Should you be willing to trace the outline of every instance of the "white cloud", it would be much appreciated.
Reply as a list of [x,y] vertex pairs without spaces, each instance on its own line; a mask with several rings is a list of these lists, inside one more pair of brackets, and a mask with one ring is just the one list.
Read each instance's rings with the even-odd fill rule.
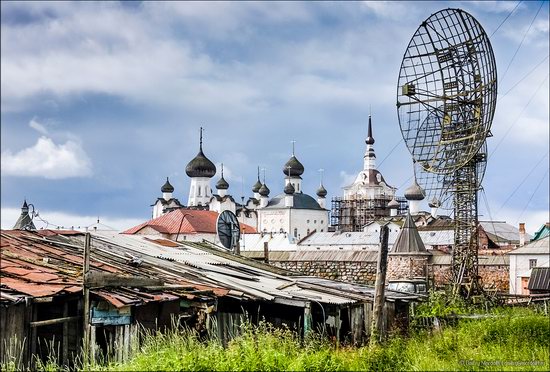
[[29,126],[34,129],[38,132],[44,135],[47,135],[48,133],[48,132],[45,126],[37,121],[33,118],[29,123]]
[[520,222],[525,223],[526,231],[532,235],[537,230],[544,224],[549,221],[549,210],[544,210],[528,208],[525,210],[507,208],[503,208],[493,219],[497,220],[505,221],[511,225],[518,226]]
[[341,180],[340,187],[345,187],[350,185],[356,180],[354,179],[358,176],[355,174],[350,174],[344,171],[340,171],[340,178]]
[[[132,218],[126,218],[78,215],[57,211],[47,211],[38,210],[39,217],[34,217],[33,222],[38,229],[43,228],[53,229],[60,228],[68,229],[72,228],[82,230],[86,227],[97,223],[98,217],[101,225],[105,225],[118,231],[122,231],[144,222],[143,220]],[[1,208],[1,229],[11,229],[15,223],[21,212],[19,208]]]
[[43,177],[49,179],[60,179],[74,177],[83,177],[92,175],[92,165],[90,160],[87,155],[78,142],[71,140],[66,141],[64,144],[55,144],[51,138],[43,136],[39,138],[34,146],[24,149],[16,153],[12,153],[9,149],[2,152],[1,161],[2,176]]

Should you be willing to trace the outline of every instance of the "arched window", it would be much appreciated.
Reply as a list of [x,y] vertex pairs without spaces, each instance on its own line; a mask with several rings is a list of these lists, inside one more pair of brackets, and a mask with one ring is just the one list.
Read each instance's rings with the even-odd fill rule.
[[198,186],[197,191],[197,196],[201,196],[201,186]]
[[309,235],[310,233],[310,229],[307,229],[307,231],[306,235]]
[[294,230],[294,237],[296,238],[298,234],[298,231],[296,227]]

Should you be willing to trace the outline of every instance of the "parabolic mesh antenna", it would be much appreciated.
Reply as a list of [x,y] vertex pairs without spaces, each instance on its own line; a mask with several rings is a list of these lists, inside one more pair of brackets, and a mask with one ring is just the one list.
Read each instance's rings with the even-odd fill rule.
[[228,210],[224,211],[218,216],[216,225],[217,227],[217,235],[223,247],[230,250],[236,247],[240,237],[240,225],[235,214]]
[[490,130],[496,103],[497,85],[496,64],[489,39],[479,22],[469,14],[459,9],[444,9],[432,15],[422,23],[413,36],[404,55],[399,75],[397,97],[398,118],[403,137],[418,170],[419,179],[433,196],[439,195],[443,202],[452,199],[454,215],[453,281],[459,289],[467,289],[467,296],[478,289],[477,260],[477,194],[485,168],[486,158],[485,142]]

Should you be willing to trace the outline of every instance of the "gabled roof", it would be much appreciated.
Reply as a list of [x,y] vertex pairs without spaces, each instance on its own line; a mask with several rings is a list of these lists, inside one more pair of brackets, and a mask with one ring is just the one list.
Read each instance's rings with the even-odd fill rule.
[[393,248],[390,254],[404,254],[409,255],[413,254],[422,255],[429,254],[426,249],[419,234],[415,224],[409,212],[407,215],[405,222],[393,246]]
[[[216,224],[218,216],[218,212],[212,211],[180,208],[148,221],[122,232],[124,234],[135,234],[146,227],[150,227],[161,233],[172,234],[186,234],[207,233],[216,234]],[[257,231],[254,228],[245,224],[241,224],[241,231],[244,227],[246,233],[253,233]]]
[[[509,224],[503,221],[479,221],[479,223],[490,239],[496,243],[510,242],[511,243],[519,243],[519,228],[515,226]],[[531,235],[525,234],[526,241],[531,240]]]
[[531,239],[534,240],[532,241],[541,239],[550,235],[550,222],[547,222],[547,223],[543,225],[536,231],[534,237]]
[[550,255],[550,236],[531,242],[522,247],[516,249],[509,252],[508,254],[512,255],[523,254],[546,255]]

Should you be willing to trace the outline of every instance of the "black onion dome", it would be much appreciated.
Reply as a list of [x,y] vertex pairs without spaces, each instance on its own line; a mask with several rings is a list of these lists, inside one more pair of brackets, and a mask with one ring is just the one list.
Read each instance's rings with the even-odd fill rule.
[[226,190],[229,188],[229,184],[228,183],[224,178],[223,175],[218,181],[216,184],[216,189],[221,190]]
[[261,196],[268,196],[270,191],[266,184],[262,184],[262,185],[258,191]]
[[416,179],[413,184],[406,189],[404,195],[407,200],[422,200],[425,198],[425,194],[424,190],[417,184]]
[[258,179],[254,185],[253,185],[252,189],[253,193],[258,193],[260,189],[262,186],[262,184],[259,179]]
[[165,184],[161,187],[161,192],[164,193],[172,193],[174,192],[174,188],[170,183],[168,178],[167,176]]
[[304,172],[304,168],[302,164],[295,156],[296,155],[292,155],[290,159],[286,162],[283,169],[283,173],[287,176],[293,177],[297,177],[301,176]]
[[284,188],[284,193],[288,195],[291,195],[295,193],[295,189],[293,185],[289,182]]
[[321,184],[316,193],[318,197],[325,198],[327,194],[327,191],[322,184]]
[[186,167],[186,174],[190,177],[205,177],[212,178],[216,173],[216,167],[204,154],[201,147],[199,152],[194,159],[189,162]]

